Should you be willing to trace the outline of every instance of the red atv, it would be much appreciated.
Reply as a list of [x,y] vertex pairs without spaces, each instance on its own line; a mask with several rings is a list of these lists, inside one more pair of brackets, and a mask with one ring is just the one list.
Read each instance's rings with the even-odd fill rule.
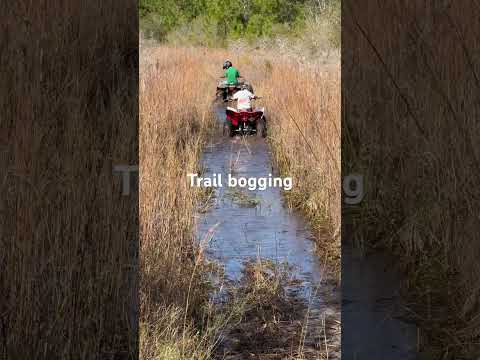
[[250,111],[242,110],[238,110],[231,107],[226,107],[226,126],[228,129],[229,136],[232,137],[236,135],[236,134],[243,135],[261,134],[262,137],[266,137],[266,119],[264,113],[264,108],[256,108]]

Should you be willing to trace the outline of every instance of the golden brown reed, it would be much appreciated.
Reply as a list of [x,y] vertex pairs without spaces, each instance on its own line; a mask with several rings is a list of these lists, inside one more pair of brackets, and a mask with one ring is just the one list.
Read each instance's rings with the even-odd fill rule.
[[326,69],[312,64],[300,66],[296,64],[279,64],[267,62],[267,78],[259,85],[259,91],[266,99],[267,114],[269,122],[269,139],[277,166],[284,175],[293,177],[294,186],[291,192],[284,192],[290,205],[303,211],[312,225],[320,254],[328,259],[330,264],[338,274],[340,269],[340,200],[341,196],[340,179],[340,85],[339,67]]
[[367,194],[358,213],[356,226],[358,238],[368,245],[380,245],[397,254],[408,273],[408,288],[412,297],[412,315],[422,328],[419,339],[421,348],[430,350],[429,359],[471,359],[479,355],[480,305],[479,301],[480,273],[478,230],[480,226],[478,211],[479,182],[478,115],[479,64],[472,49],[478,48],[478,38],[470,28],[478,26],[479,5],[469,1],[444,4],[433,2],[385,2],[373,0],[362,3],[361,8],[352,2],[345,6],[344,37],[345,79],[344,107],[345,117],[343,157],[344,170],[361,172],[365,177]]
[[197,61],[195,56],[187,50],[155,47],[141,52],[140,93],[140,246],[141,276],[141,357],[145,359],[175,357],[186,358],[196,351],[201,351],[194,334],[187,333],[192,325],[192,320],[201,320],[203,303],[208,300],[203,277],[203,264],[201,260],[201,248],[195,243],[194,218],[199,193],[189,187],[187,173],[198,171],[198,161],[209,125],[212,123],[211,100],[204,92],[211,86],[204,63]]
[[0,120],[2,143],[2,198],[0,269],[0,358],[19,359],[93,359],[111,357],[124,358],[135,353],[135,318],[129,318],[129,311],[134,312],[128,277],[135,256],[136,226],[131,220],[138,216],[135,196],[122,198],[120,183],[111,171],[114,164],[136,164],[137,137],[136,132],[137,101],[136,97],[137,71],[135,57],[138,25],[136,18],[130,15],[137,10],[134,2],[118,8],[115,0],[95,4],[82,2],[40,1],[33,6],[30,2],[19,1],[0,5],[4,19],[1,24],[0,57],[1,96],[0,105],[2,115]]

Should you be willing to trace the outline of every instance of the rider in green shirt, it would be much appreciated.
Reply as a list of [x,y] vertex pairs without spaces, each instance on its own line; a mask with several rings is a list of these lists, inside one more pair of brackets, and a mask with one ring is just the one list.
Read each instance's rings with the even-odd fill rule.
[[225,83],[228,85],[237,85],[238,83],[238,79],[240,75],[239,71],[235,68],[229,60],[226,60],[223,66],[224,70],[225,68],[226,70],[224,75],[226,79]]

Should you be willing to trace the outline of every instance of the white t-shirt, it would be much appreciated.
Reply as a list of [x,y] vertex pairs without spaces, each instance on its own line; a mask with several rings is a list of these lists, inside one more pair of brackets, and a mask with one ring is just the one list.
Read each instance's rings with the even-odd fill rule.
[[234,94],[232,98],[237,100],[237,109],[240,110],[246,110],[251,109],[252,105],[250,100],[254,98],[254,94],[249,91],[245,89],[239,91]]

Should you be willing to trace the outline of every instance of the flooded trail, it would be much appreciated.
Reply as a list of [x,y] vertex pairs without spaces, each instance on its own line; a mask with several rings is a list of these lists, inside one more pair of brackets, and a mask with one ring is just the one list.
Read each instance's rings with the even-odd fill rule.
[[[318,336],[314,347],[321,348],[322,334],[326,316],[340,324],[340,291],[329,279],[321,260],[313,251],[312,235],[305,220],[298,214],[284,206],[280,187],[268,187],[264,190],[244,190],[254,201],[246,205],[238,202],[232,194],[240,188],[229,188],[226,182],[229,173],[236,177],[257,178],[279,175],[274,170],[268,145],[261,137],[231,138],[226,135],[213,136],[204,152],[202,160],[203,177],[211,177],[222,173],[223,187],[216,187],[212,204],[205,213],[198,214],[197,227],[197,239],[210,238],[206,251],[208,257],[222,265],[227,279],[235,282],[240,280],[246,262],[259,257],[278,263],[285,261],[292,266],[292,276],[299,280],[292,290],[300,295],[309,306],[312,327],[318,327]],[[415,326],[402,319],[402,306],[399,291],[401,279],[392,266],[393,260],[382,254],[364,256],[345,240],[342,245],[342,327],[350,330],[342,334],[342,359],[349,360],[365,359],[374,360],[416,360],[417,331]],[[336,333],[329,341],[329,347],[336,350],[305,358],[339,359],[340,334]],[[225,109],[219,106],[216,110],[219,126],[224,125]]]
[[[243,205],[235,200],[235,192],[241,191],[241,187],[229,188],[226,183],[227,174],[231,172],[234,177],[268,177],[270,173],[275,176],[268,147],[263,138],[254,136],[246,138],[222,136],[216,138],[206,147],[202,161],[205,178],[217,174],[222,174],[223,187],[217,187],[213,206],[198,221],[198,237],[203,239],[210,229],[215,228],[213,237],[208,248],[208,253],[223,264],[226,275],[232,280],[238,280],[245,261],[259,256],[280,262],[285,261],[296,268],[296,275],[305,281],[305,288],[311,288],[321,280],[323,271],[319,260],[313,253],[312,236],[305,221],[299,216],[284,206],[281,191],[278,187],[268,187],[264,190],[242,190],[258,203],[254,206]],[[220,123],[224,121],[224,109],[218,107],[217,114]]]
[[[237,282],[241,277],[245,262],[259,257],[269,259],[277,263],[285,261],[292,267],[292,276],[299,280],[293,290],[304,298],[311,309],[312,317],[332,316],[340,323],[340,294],[335,283],[326,281],[326,273],[320,259],[313,251],[312,235],[306,222],[302,217],[284,206],[280,187],[268,187],[264,190],[243,190],[254,202],[248,206],[235,200],[235,191],[239,191],[240,187],[230,188],[226,183],[227,175],[231,172],[234,177],[255,178],[277,176],[273,168],[271,156],[266,141],[259,136],[239,137],[232,138],[220,135],[214,137],[204,151],[202,162],[204,177],[210,177],[214,174],[222,174],[223,186],[215,188],[214,204],[203,214],[198,214],[197,227],[197,238],[204,239],[214,229],[206,251],[208,257],[223,265],[226,278]],[[219,106],[216,110],[219,126],[223,126],[225,119],[225,109]],[[330,359],[340,358],[330,354]]]

